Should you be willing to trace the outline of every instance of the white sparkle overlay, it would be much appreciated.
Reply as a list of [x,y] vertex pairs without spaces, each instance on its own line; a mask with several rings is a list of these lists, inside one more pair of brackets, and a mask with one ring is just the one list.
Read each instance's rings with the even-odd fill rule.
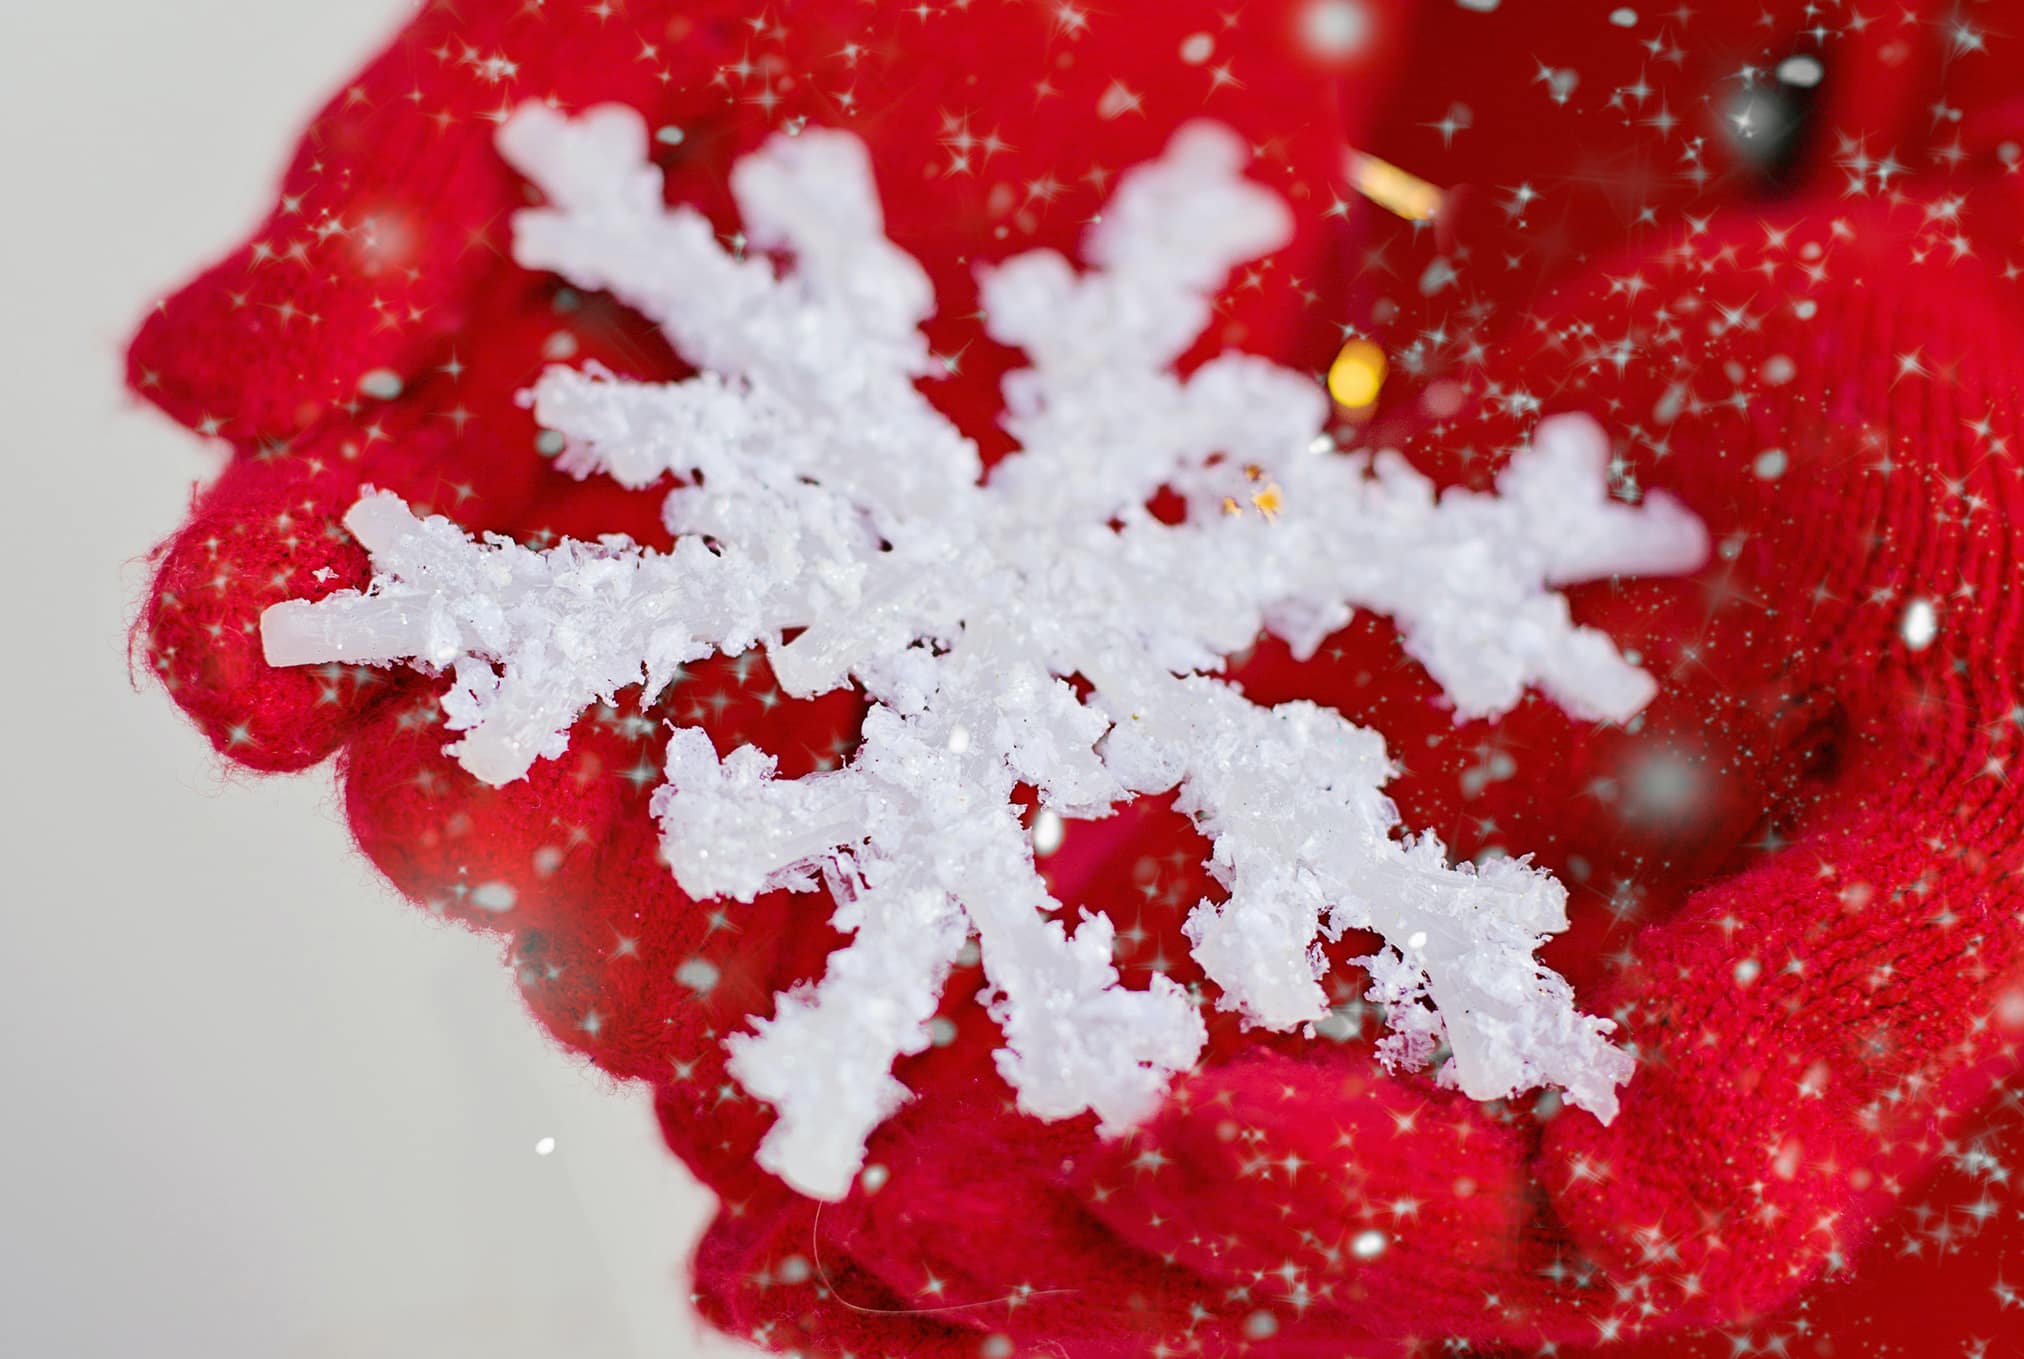
[[[1435,490],[1396,454],[1343,455],[1323,438],[1329,403],[1312,377],[1239,353],[1175,374],[1231,270],[1284,244],[1292,221],[1277,197],[1243,177],[1243,145],[1214,124],[1184,126],[1159,160],[1130,172],[1083,247],[1087,270],[1037,250],[982,272],[988,332],[1032,361],[1004,381],[1005,421],[1021,448],[984,475],[977,450],[913,385],[940,369],[919,330],[934,301],[922,268],[886,239],[866,149],[840,131],[777,137],[737,166],[732,181],[750,253],[728,251],[698,211],[665,205],[641,118],[618,107],[567,117],[529,106],[500,129],[500,150],[548,199],[514,219],[517,262],[617,296],[658,324],[700,375],[668,384],[551,367],[530,393],[540,424],[565,436],[561,467],[642,487],[675,473],[664,516],[678,543],[662,554],[615,536],[538,551],[414,513],[395,495],[367,490],[344,521],[373,559],[370,588],[273,606],[262,621],[273,664],[404,662],[456,676],[444,702],[458,760],[485,783],[505,784],[562,752],[582,710],[636,684],[653,700],[689,661],[764,646],[783,690],[802,697],[857,683],[872,702],[847,767],[788,780],[749,745],[721,758],[701,728],[674,729],[653,807],[677,882],[698,899],[829,887],[848,945],[729,1044],[732,1075],[779,1114],[758,1159],[801,1192],[832,1200],[848,1192],[871,1134],[909,1094],[891,1068],[923,1047],[949,968],[974,934],[1005,1043],[995,1062],[1025,1111],[1048,1120],[1094,1112],[1108,1132],[1144,1121],[1206,1042],[1198,1001],[1164,975],[1140,991],[1119,983],[1109,918],[1059,919],[1013,796],[1023,782],[1059,817],[1096,818],[1135,796],[1172,791],[1207,839],[1226,901],[1198,903],[1184,926],[1217,1004],[1266,1029],[1294,1030],[1328,1015],[1321,941],[1358,928],[1382,935],[1367,996],[1387,1010],[1386,1062],[1417,1067],[1447,1048],[1437,1079],[1482,1100],[1547,1085],[1606,1120],[1633,1064],[1535,950],[1566,923],[1564,888],[1525,861],[1450,864],[1438,839],[1400,833],[1382,738],[1309,701],[1260,708],[1213,673],[1267,630],[1305,657],[1360,608],[1386,614],[1463,718],[1502,715],[1532,686],[1581,718],[1627,720],[1656,688],[1601,632],[1575,625],[1556,586],[1618,574],[1686,572],[1707,550],[1699,521],[1658,492],[1633,508],[1606,493],[1607,440],[1586,417],[1545,420],[1488,494]],[[1145,508],[1163,486],[1186,500],[1186,521],[1169,526]]]

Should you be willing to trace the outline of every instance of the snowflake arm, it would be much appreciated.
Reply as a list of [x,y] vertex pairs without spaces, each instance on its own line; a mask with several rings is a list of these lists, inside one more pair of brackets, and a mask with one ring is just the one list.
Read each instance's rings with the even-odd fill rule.
[[[965,915],[942,886],[913,866],[863,851],[879,791],[864,765],[793,781],[777,780],[771,759],[748,745],[720,762],[706,734],[689,727],[671,733],[666,766],[669,779],[652,800],[672,867],[690,891],[745,900],[773,887],[807,890],[816,884],[808,867],[821,860],[837,907],[832,923],[852,941],[832,955],[820,983],[779,997],[774,1015],[730,1040],[730,1072],[753,1096],[773,1103],[781,1115],[759,1152],[760,1164],[805,1192],[828,1199],[842,1196],[858,1168],[863,1138],[904,1101],[908,1092],[890,1072],[897,1057],[921,1050],[946,977],[969,933]],[[735,856],[719,852],[723,845],[739,846]],[[860,1133],[839,1137],[839,1127]]]
[[[725,250],[700,212],[662,206],[662,175],[648,160],[646,123],[631,109],[605,106],[574,120],[532,105],[505,123],[498,138],[502,154],[548,194],[550,206],[515,215],[515,258],[526,267],[555,270],[587,288],[607,289],[662,327],[679,353],[772,409],[796,409],[831,441],[867,430],[851,451],[869,458],[903,445],[907,456],[867,469],[883,474],[881,498],[922,511],[950,490],[973,484],[981,470],[975,450],[911,385],[891,378],[929,376],[935,365],[917,325],[932,313],[932,292],[924,270],[885,238],[866,149],[848,134],[818,129],[770,141],[763,152],[740,161],[731,178],[749,246],[791,252],[795,268],[781,275],[766,257]],[[744,474],[781,467],[775,459],[728,459]]]
[[765,612],[753,591],[697,540],[680,543],[670,555],[643,554],[622,538],[595,544],[573,542],[539,553],[494,534],[477,543],[440,515],[418,520],[397,495],[368,490],[346,516],[345,526],[371,554],[381,576],[370,592],[343,591],[315,604],[293,600],[272,606],[262,617],[263,642],[270,664],[336,660],[377,663],[400,657],[428,669],[454,668],[457,683],[445,701],[450,729],[470,733],[450,749],[473,775],[495,784],[519,778],[536,758],[561,755],[569,726],[590,702],[636,684],[657,695],[686,662],[755,641],[754,618]]

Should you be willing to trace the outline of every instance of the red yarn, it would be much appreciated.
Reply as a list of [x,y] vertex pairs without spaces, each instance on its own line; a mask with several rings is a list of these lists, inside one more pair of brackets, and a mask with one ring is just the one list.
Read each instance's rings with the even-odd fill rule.
[[[2017,1056],[2024,1035],[2019,564],[2024,552],[2015,132],[1998,57],[1974,63],[1936,23],[1872,22],[1819,45],[1815,6],[1760,22],[1755,2],[1621,24],[1362,0],[1363,46],[1323,60],[1300,37],[1308,4],[1134,7],[642,4],[612,15],[466,0],[432,6],[314,121],[255,239],[154,311],[132,345],[131,383],[176,419],[231,442],[233,460],[165,548],[144,623],[151,666],[225,756],[259,770],[301,769],[335,753],[360,847],[417,903],[499,935],[537,1018],[612,1075],[651,1083],[667,1143],[725,1202],[694,1263],[699,1306],[717,1326],[784,1352],[945,1355],[1329,1354],[1607,1342],[1759,1316],[1852,1257]],[[1209,1051],[1154,1121],[1123,1141],[1019,1116],[994,1071],[977,967],[956,969],[933,1046],[897,1070],[918,1096],[873,1138],[870,1170],[846,1202],[818,1208],[753,1167],[770,1114],[728,1079],[721,1043],[841,943],[808,897],[693,903],[661,864],[646,809],[671,719],[771,749],[793,775],[848,757],[862,705],[851,694],[785,703],[758,656],[702,664],[655,706],[590,712],[565,755],[502,790],[478,785],[444,755],[436,685],[406,671],[270,669],[259,657],[256,620],[268,603],[365,583],[366,559],[336,524],[363,484],[387,487],[471,526],[536,540],[619,531],[664,544],[655,495],[553,474],[517,393],[549,361],[593,359],[643,377],[684,371],[638,318],[510,263],[507,218],[525,193],[490,148],[496,112],[526,98],[635,104],[649,115],[671,191],[731,229],[726,167],[792,117],[853,128],[871,144],[893,237],[927,266],[942,302],[930,339],[958,370],[931,395],[988,449],[1002,453],[995,384],[1014,359],[976,327],[973,266],[1039,245],[1071,251],[1114,177],[1195,114],[1238,126],[1304,225],[1296,242],[1231,291],[1202,350],[1236,346],[1321,368],[1347,326],[1378,335],[1401,362],[1371,429],[1444,481],[1482,482],[1542,411],[1586,409],[1613,430],[1624,488],[1665,487],[1709,523],[1718,559],[1696,579],[1584,586],[1574,604],[1663,680],[1658,700],[1627,728],[1589,728],[1535,698],[1497,724],[1455,724],[1384,622],[1360,618],[1305,664],[1264,641],[1235,676],[1259,702],[1314,697],[1386,733],[1403,817],[1464,853],[1532,852],[1572,888],[1575,927],[1548,951],[1591,1009],[1617,1016],[1642,1060],[1617,1120],[1473,1102],[1375,1066],[1349,976],[1327,1036],[1248,1034],[1213,1016]],[[1072,832],[1043,868],[1061,900],[1112,914],[1125,978],[1198,980],[1179,922],[1214,885],[1189,822],[1151,798]],[[1765,89],[1781,55],[1819,50],[1826,69],[1809,118],[1770,158],[1720,140],[1736,94]],[[1433,231],[1338,205],[1351,143],[1455,188]]]

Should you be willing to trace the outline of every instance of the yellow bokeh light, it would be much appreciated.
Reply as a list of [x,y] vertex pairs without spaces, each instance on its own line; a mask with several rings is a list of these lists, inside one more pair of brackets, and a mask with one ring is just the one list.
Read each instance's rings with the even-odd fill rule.
[[1347,162],[1352,185],[1365,196],[1395,214],[1409,221],[1424,221],[1438,215],[1443,203],[1443,195],[1438,187],[1388,162],[1366,153],[1351,151]]
[[1372,341],[1358,338],[1345,343],[1331,365],[1327,377],[1327,386],[1331,396],[1338,405],[1350,410],[1359,410],[1374,405],[1385,379],[1388,365],[1383,350]]

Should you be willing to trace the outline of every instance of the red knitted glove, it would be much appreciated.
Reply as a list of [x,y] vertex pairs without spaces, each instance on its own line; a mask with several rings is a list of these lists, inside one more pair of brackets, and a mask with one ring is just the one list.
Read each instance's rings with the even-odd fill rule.
[[[1468,423],[1433,424],[1416,459],[1474,480],[1546,401],[1603,416],[1622,437],[1624,476],[1683,495],[1717,532],[1724,560],[1700,580],[1588,591],[1579,605],[1665,680],[1634,731],[1588,730],[1533,702],[1494,727],[1451,725],[1381,624],[1358,623],[1306,667],[1266,645],[1242,675],[1254,699],[1318,696],[1382,730],[1407,763],[1400,804],[1461,849],[1535,850],[1565,880],[1606,889],[1619,917],[1673,918],[1634,943],[1593,910],[1560,965],[1581,983],[1604,948],[1621,949],[1606,997],[1647,1057],[1611,1129],[1572,1113],[1546,1126],[1376,1071],[1365,1048],[1213,1030],[1203,1069],[1128,1143],[1015,1116],[988,1060],[999,1041],[963,968],[942,1006],[949,1041],[899,1068],[918,1098],[878,1134],[860,1192],[821,1213],[750,1165],[770,1116],[726,1078],[720,1042],[841,942],[784,895],[721,910],[687,901],[657,857],[645,806],[670,718],[772,749],[792,775],[847,751],[857,702],[780,703],[758,662],[703,666],[654,710],[593,713],[525,782],[488,790],[445,759],[434,687],[403,672],[265,668],[255,622],[267,603],[365,583],[364,558],[334,524],[366,481],[479,527],[530,537],[622,531],[661,542],[653,498],[551,475],[516,393],[550,360],[591,358],[644,377],[682,371],[647,327],[503,260],[504,216],[521,192],[491,148],[488,115],[529,97],[635,103],[659,129],[672,192],[733,226],[721,188],[727,163],[787,117],[855,127],[873,144],[894,238],[929,267],[943,305],[932,339],[961,369],[935,396],[987,448],[1004,355],[975,329],[970,264],[1038,244],[1069,248],[1114,171],[1151,155],[1180,117],[1205,111],[1245,130],[1306,228],[1255,287],[1237,290],[1212,341],[1324,363],[1334,334],[1328,224],[1344,128],[1369,126],[1361,103],[1334,98],[1293,14],[1224,22],[1187,6],[1134,17],[814,8],[752,23],[731,5],[609,17],[431,10],[317,121],[260,238],[168,303],[134,343],[134,383],[179,419],[232,440],[236,458],[167,549],[146,621],[151,658],[224,753],[260,769],[302,768],[337,750],[361,846],[416,900],[503,933],[536,1015],[610,1072],[653,1082],[670,1143],[727,1201],[696,1265],[703,1306],[719,1324],[777,1347],[966,1355],[1045,1343],[1077,1355],[1185,1347],[1340,1353],[1347,1334],[1533,1342],[1730,1317],[1778,1299],[1849,1247],[2017,1040],[2013,663],[2011,433],[2017,353],[1992,244],[1958,261],[1932,201],[1739,216],[1571,288],[1551,318],[1518,325],[1490,373],[1430,366],[1418,421],[1467,399]],[[1193,979],[1179,920],[1212,887],[1187,821],[1151,802],[1083,828],[1045,865],[1056,896],[1111,911],[1128,946],[1119,966]],[[1372,99],[1402,25],[1369,4],[1356,97]],[[1465,273],[1478,299],[1523,296]],[[1448,6],[1413,48],[1437,53]]]

